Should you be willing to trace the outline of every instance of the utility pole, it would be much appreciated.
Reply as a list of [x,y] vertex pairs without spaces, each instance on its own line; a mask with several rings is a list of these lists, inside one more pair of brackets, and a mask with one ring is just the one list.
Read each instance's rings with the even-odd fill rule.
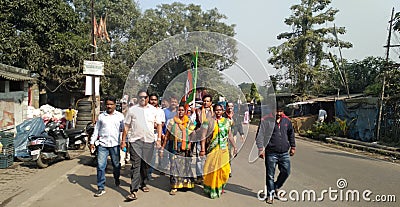
[[[379,111],[378,117],[378,121],[376,138],[377,142],[379,140],[380,134],[381,123],[383,106],[384,102],[384,96],[386,81],[387,71],[385,71],[383,75],[383,81],[381,95]],[[389,23],[389,31],[387,43],[386,48],[386,67],[390,68],[389,67],[389,56],[391,39],[391,35],[393,23],[394,10],[394,6],[392,9],[391,17]]]
[[[98,29],[93,27],[95,27],[94,20],[95,22],[94,13],[94,0],[91,0],[91,13],[92,35],[91,33],[92,41],[92,61],[95,61],[96,50],[95,35],[95,29]],[[96,111],[97,105],[96,96],[95,91],[96,93],[95,86],[95,82],[96,76],[92,75],[91,77],[92,83],[92,122],[93,124],[96,120]]]

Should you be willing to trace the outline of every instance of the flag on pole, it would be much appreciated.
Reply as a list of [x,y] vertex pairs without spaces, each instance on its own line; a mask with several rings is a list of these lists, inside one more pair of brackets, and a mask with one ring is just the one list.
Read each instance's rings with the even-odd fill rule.
[[[197,67],[198,55],[197,48],[192,57],[191,66],[191,67],[188,71],[188,75],[186,83],[185,92],[185,105],[188,107],[189,104],[192,103],[194,107],[195,105],[196,90],[197,78]],[[194,73],[194,77],[192,74],[192,71]]]
[[102,33],[103,35],[103,30],[102,32],[103,26],[103,18],[101,17],[98,25],[97,30],[98,37],[102,40],[103,38]]

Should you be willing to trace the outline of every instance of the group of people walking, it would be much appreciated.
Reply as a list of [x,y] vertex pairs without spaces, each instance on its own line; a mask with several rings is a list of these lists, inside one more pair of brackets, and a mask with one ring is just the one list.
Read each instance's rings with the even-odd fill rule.
[[[105,172],[108,154],[110,155],[113,168],[114,181],[116,186],[120,185],[120,172],[121,166],[120,159],[121,153],[120,149],[127,149],[132,167],[130,171],[131,180],[130,193],[126,197],[127,201],[137,200],[137,191],[149,192],[150,190],[146,183],[151,175],[148,170],[157,170],[170,176],[170,195],[174,195],[182,188],[192,189],[197,184],[203,184],[204,192],[211,198],[217,198],[221,196],[230,176],[232,175],[230,161],[237,153],[237,147],[233,132],[239,132],[241,141],[245,139],[243,129],[233,127],[242,124],[235,115],[233,103],[228,103],[226,109],[220,104],[212,105],[212,96],[207,94],[202,97],[202,104],[200,108],[188,110],[187,106],[180,104],[174,96],[169,99],[169,105],[164,103],[166,108],[162,109],[158,106],[158,96],[154,94],[149,94],[144,90],[140,90],[137,95],[138,103],[121,113],[115,110],[116,106],[116,99],[112,97],[105,98],[106,110],[99,115],[90,143],[91,150],[98,149],[97,182],[98,191],[93,196],[98,197],[105,193]],[[267,182],[268,189],[281,187],[286,179],[279,176],[276,186],[271,188],[271,171],[276,164],[281,165],[280,155],[274,161],[274,165],[270,166],[269,152],[274,150],[266,146],[267,152],[266,156]],[[261,150],[266,144],[264,139],[260,138],[262,133],[257,133],[257,145]],[[294,154],[294,138],[290,133],[289,146],[292,146],[291,155]],[[273,136],[278,136],[281,128],[280,126],[274,130]],[[288,122],[283,121],[285,129],[291,127]],[[194,160],[196,168],[194,174],[191,166]],[[281,147],[279,152],[284,151],[286,147]],[[158,166],[155,166],[156,156],[158,160]],[[258,131],[267,130],[265,126]],[[264,154],[260,153],[260,157],[264,158]],[[290,168],[285,172],[288,176]],[[271,137],[271,141],[276,139]]]

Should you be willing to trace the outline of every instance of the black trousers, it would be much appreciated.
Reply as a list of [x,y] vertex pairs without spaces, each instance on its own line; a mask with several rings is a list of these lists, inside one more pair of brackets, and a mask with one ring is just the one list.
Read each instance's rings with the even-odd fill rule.
[[151,162],[153,156],[154,146],[154,142],[152,143],[147,143],[140,140],[136,140],[138,141],[132,142],[130,144],[130,158],[132,166],[131,169],[131,179],[130,192],[137,192],[140,186],[141,187],[145,187],[148,174],[147,171],[149,167],[149,163]]

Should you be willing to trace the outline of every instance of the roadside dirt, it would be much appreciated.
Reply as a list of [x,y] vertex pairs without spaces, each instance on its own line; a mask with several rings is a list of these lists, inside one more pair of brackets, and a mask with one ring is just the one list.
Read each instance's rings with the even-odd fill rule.
[[[8,168],[4,169],[0,169],[0,207],[2,207],[5,200],[16,194],[20,192],[21,186],[23,186],[25,182],[29,180],[33,175],[41,171],[44,171],[48,169],[38,169],[35,163],[27,163],[16,161],[13,165]],[[84,150],[71,150],[69,152],[72,160],[76,158],[84,152]],[[48,167],[52,167],[51,165]],[[58,163],[53,163],[56,164]]]

